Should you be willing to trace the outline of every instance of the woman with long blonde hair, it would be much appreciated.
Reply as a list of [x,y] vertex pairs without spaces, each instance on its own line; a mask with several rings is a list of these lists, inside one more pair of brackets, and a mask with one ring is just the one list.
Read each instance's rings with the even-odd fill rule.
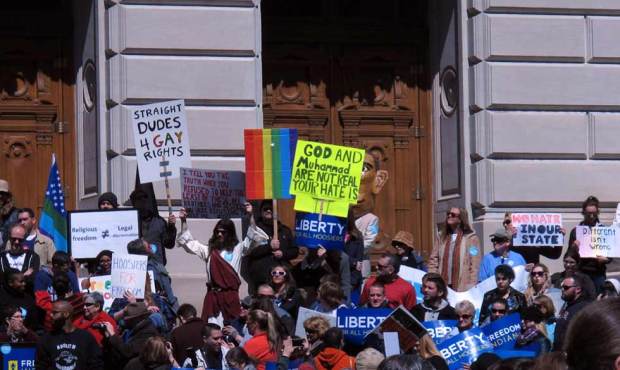
[[528,286],[525,292],[526,301],[528,306],[532,305],[536,297],[546,294],[548,290],[551,286],[549,270],[547,266],[540,263],[535,263],[530,273],[528,281]]
[[262,310],[254,310],[249,312],[246,324],[249,332],[253,336],[243,346],[248,355],[256,361],[257,365],[257,370],[265,370],[267,362],[276,362],[279,354],[282,348],[282,341],[277,331],[273,314]]
[[447,212],[445,222],[441,225],[439,234],[430,257],[428,265],[428,271],[439,273],[450,287],[458,291],[466,291],[475,285],[478,281],[480,263],[482,256],[482,247],[479,239],[471,227],[469,221],[468,213],[466,209],[453,207]]

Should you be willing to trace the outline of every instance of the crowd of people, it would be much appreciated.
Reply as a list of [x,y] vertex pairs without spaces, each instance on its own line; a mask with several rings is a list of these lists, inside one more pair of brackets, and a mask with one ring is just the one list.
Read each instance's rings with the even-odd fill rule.
[[[569,245],[563,257],[564,271],[553,272],[538,260],[540,255],[558,259],[563,248],[550,246],[520,251],[511,245],[515,232],[508,213],[502,226],[490,236],[494,249],[486,255],[464,209],[452,208],[441,223],[436,243],[427,261],[416,251],[412,235],[402,230],[395,234],[389,249],[375,261],[376,272],[368,277],[361,273],[369,257],[366,233],[359,230],[353,213],[348,216],[344,249],[305,248],[302,254],[291,229],[274,218],[273,204],[268,199],[255,206],[247,202],[241,241],[232,220],[218,220],[208,241],[193,238],[184,209],[163,219],[147,193],[139,189],[131,194],[130,203],[139,213],[142,237],[127,244],[127,253],[148,256],[148,274],[144,299],[127,292],[106,308],[103,295],[90,289],[90,277],[111,275],[112,252],[104,249],[95,259],[74,261],[68,253],[55,250],[54,242],[37,230],[35,212],[29,208],[16,208],[7,184],[0,190],[0,214],[1,230],[0,343],[37,343],[36,369],[112,369],[116,370],[190,368],[199,369],[360,369],[448,369],[447,363],[428,334],[420,337],[416,345],[406,353],[386,357],[384,342],[370,335],[363,344],[347,342],[342,331],[323,316],[311,316],[303,321],[304,337],[298,337],[295,328],[301,306],[331,316],[341,308],[394,309],[403,306],[419,321],[452,320],[458,322],[448,338],[478,326],[484,326],[513,313],[520,313],[521,329],[514,347],[536,353],[536,357],[503,359],[489,352],[463,368],[480,369],[620,369],[620,314],[619,281],[606,278],[607,257],[581,258],[574,229],[569,233]],[[206,262],[206,288],[201,312],[189,303],[180,303],[174,292],[174,284],[166,268],[166,250],[177,247]],[[453,307],[448,300],[448,288],[462,292],[493,276],[497,287],[485,293],[480,308],[468,301],[456,302]],[[418,300],[413,285],[399,275],[402,265],[426,271],[421,286],[422,299]],[[583,226],[599,226],[599,202],[591,196],[583,204]],[[523,293],[510,286],[515,277],[514,268],[522,264],[529,273],[527,288]],[[107,192],[98,199],[100,210],[119,208],[117,196]],[[554,290],[561,292],[562,306],[556,306],[550,296]],[[250,295],[241,298],[239,292],[245,280]]]

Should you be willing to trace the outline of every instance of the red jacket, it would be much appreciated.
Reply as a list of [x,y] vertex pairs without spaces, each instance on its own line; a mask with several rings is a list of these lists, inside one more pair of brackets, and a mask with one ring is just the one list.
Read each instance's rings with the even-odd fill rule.
[[267,333],[262,333],[254,336],[246,342],[243,347],[249,356],[253,358],[257,361],[257,370],[265,370],[267,362],[277,362],[278,356],[274,350],[270,348]]
[[89,320],[82,316],[75,319],[73,323],[75,327],[88,331],[95,339],[97,343],[100,347],[102,346],[103,336],[103,332],[100,330],[92,327],[93,323],[105,322],[109,322],[114,328],[116,333],[117,329],[117,325],[114,319],[105,312],[101,311],[95,316]]
[[[399,305],[403,305],[406,309],[411,310],[416,304],[416,296],[415,291],[410,283],[399,277],[397,277],[394,281],[388,284],[384,284],[385,294],[389,307],[393,309],[397,308]],[[371,276],[365,283],[360,299],[360,305],[366,304],[368,302],[370,286],[376,281],[376,276]]]
[[348,369],[355,370],[355,359],[349,356],[341,350],[334,348],[324,348],[315,358],[315,366],[317,370],[337,370]]
[[[50,295],[48,291],[41,290],[35,292],[35,297],[36,305],[45,311],[44,328],[46,332],[50,332],[52,328],[52,321],[51,314],[53,303]],[[78,319],[83,316],[84,310],[84,297],[81,292],[77,292],[70,297],[64,300],[70,303],[73,308],[73,318],[74,320]]]

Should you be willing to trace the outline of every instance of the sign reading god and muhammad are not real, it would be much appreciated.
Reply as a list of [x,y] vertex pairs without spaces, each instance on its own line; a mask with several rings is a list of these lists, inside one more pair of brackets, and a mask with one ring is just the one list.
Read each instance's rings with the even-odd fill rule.
[[141,182],[144,183],[162,180],[161,172],[165,172],[160,162],[167,161],[166,171],[169,178],[178,178],[180,174],[180,167],[191,167],[190,156],[190,145],[183,99],[159,103],[139,106],[131,110],[131,117],[134,135],[134,141]]

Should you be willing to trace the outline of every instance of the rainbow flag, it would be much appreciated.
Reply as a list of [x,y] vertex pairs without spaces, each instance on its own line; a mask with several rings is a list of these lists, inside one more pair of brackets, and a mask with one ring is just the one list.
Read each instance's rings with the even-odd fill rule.
[[276,128],[272,129],[244,129],[246,188],[246,199],[288,199],[293,198],[289,192],[292,168],[297,140],[297,129]]

